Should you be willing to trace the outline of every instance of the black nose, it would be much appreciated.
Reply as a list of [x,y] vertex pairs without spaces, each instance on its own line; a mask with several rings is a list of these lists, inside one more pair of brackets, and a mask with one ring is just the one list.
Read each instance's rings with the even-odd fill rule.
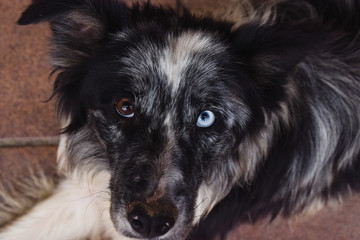
[[160,236],[166,234],[174,225],[176,221],[177,215],[177,209],[171,204],[161,204],[155,203],[150,204],[139,202],[132,202],[129,206],[128,220],[132,228],[138,233],[147,238],[152,238]]

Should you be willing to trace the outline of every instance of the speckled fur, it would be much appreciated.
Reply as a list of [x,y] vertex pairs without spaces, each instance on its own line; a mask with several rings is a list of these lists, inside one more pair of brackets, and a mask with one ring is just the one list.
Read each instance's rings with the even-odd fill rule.
[[[99,184],[97,190],[108,196],[85,209],[99,217],[85,222],[84,226],[97,226],[93,231],[72,231],[91,239],[101,235],[112,238],[149,239],[131,227],[127,211],[133,202],[161,198],[175,206],[177,214],[175,224],[168,232],[152,240],[206,239],[225,238],[228,231],[241,222],[281,214],[288,216],[326,203],[331,199],[339,199],[350,191],[360,190],[360,177],[357,173],[360,169],[360,97],[359,1],[324,0],[270,1],[265,5],[247,1],[231,1],[231,11],[219,9],[206,17],[193,16],[185,7],[176,11],[147,4],[130,8],[116,1],[86,0],[38,1],[25,12],[19,22],[25,24],[49,21],[53,32],[51,58],[57,74],[53,92],[58,98],[58,110],[62,119],[66,119],[58,157],[59,167],[68,179],[69,186],[75,183],[74,197],[83,186],[91,188],[91,177]],[[23,224],[30,224],[32,216],[45,213],[39,206],[8,228],[0,237],[19,233]],[[120,98],[131,98],[135,105],[134,117],[128,118],[119,115],[114,106]],[[196,123],[199,114],[206,110],[212,111],[216,117],[214,124],[207,128],[199,128]],[[62,204],[61,188],[43,204]],[[64,226],[60,221],[59,226],[51,226],[50,231]],[[64,239],[62,235],[55,235],[51,239]],[[103,218],[108,220],[98,226]],[[221,21],[218,17],[225,14]]]

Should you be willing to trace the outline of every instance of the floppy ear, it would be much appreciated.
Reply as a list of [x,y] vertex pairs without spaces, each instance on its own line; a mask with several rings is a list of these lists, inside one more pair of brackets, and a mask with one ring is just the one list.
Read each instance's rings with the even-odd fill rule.
[[91,55],[99,42],[109,33],[121,30],[126,23],[127,15],[127,8],[123,3],[109,0],[34,0],[18,21],[20,25],[34,24],[42,22],[49,21],[53,33],[52,44],[51,57],[55,66],[59,68],[64,68],[75,65],[80,62],[83,58]]
[[90,92],[84,87],[85,81],[86,71],[82,64],[87,62],[87,59],[94,55],[101,42],[111,34],[122,30],[127,23],[127,9],[125,5],[119,1],[115,0],[34,0],[32,5],[24,12],[18,22],[21,25],[33,24],[47,21],[49,22],[53,33],[51,45],[51,59],[55,69],[60,71],[56,78],[52,97],[58,96],[57,104],[59,115],[64,119],[68,120],[68,126],[64,127],[63,131],[70,131],[80,128],[87,120],[87,110],[91,103],[88,96]]
[[266,110],[273,110],[279,107],[279,103],[285,98],[285,86],[287,82],[287,77],[304,58],[317,51],[330,35],[318,30],[315,26],[311,26],[312,29],[306,29],[302,26],[292,26],[281,24],[271,26],[259,26],[249,25],[243,26],[236,30],[232,44],[232,50],[239,62],[243,65],[253,81],[261,101]]

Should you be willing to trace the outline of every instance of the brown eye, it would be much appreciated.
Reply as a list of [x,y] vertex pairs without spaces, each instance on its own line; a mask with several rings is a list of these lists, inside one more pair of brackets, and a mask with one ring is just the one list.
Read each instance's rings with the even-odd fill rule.
[[134,102],[131,99],[127,98],[122,98],[115,104],[116,110],[118,113],[120,115],[124,117],[130,118],[134,116],[135,108]]

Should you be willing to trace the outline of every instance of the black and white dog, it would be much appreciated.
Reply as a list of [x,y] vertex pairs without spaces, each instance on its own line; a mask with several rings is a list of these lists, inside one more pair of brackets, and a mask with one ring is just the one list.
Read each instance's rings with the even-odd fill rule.
[[59,168],[66,177],[50,197],[41,202],[21,218],[15,221],[0,233],[0,240],[42,239],[60,240],[97,239],[210,240],[218,237],[224,239],[231,228],[249,218],[255,220],[268,216],[295,214],[360,189],[360,0],[288,0],[266,1],[265,5],[239,0],[233,9],[242,9],[243,13],[219,20],[209,17],[193,16],[184,6],[175,9],[153,6],[149,3],[130,7],[116,0],[36,0],[23,14],[18,23],[23,25],[49,21],[53,34],[51,45],[51,60],[57,73],[53,94],[58,97],[58,110],[64,126],[58,153]]

